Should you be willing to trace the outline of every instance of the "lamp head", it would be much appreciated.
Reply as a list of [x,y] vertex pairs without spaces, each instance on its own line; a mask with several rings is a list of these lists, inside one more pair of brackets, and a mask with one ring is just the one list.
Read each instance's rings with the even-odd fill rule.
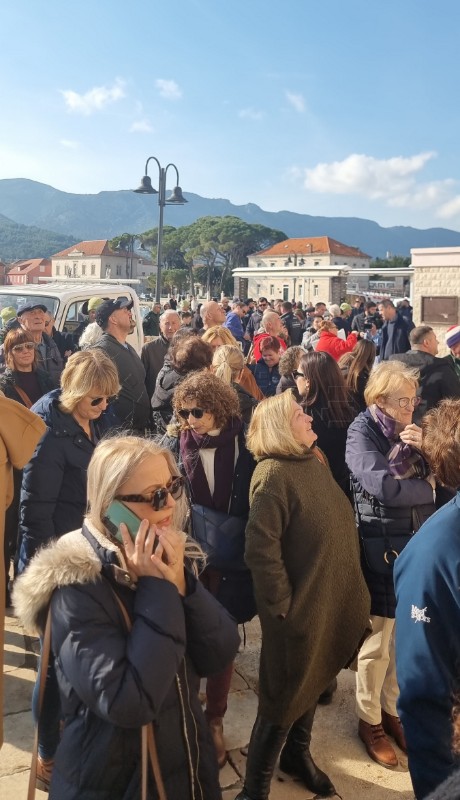
[[180,186],[176,186],[173,190],[170,196],[166,199],[166,203],[183,204],[189,202],[183,197],[182,190]]
[[142,178],[140,186],[137,189],[133,190],[135,193],[150,194],[158,194],[157,190],[152,186],[150,175],[149,177],[146,173]]

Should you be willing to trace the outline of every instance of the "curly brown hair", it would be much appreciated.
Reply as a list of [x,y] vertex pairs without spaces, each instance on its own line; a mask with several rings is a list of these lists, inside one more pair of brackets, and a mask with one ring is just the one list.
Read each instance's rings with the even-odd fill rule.
[[207,371],[200,371],[188,375],[176,388],[173,399],[173,408],[182,430],[189,428],[187,421],[180,418],[177,412],[192,405],[200,408],[214,416],[216,428],[222,429],[234,418],[241,418],[238,396],[235,390],[211,372]]
[[423,434],[423,452],[436,479],[443,485],[456,489],[460,486],[460,399],[445,399],[424,415],[421,423]]

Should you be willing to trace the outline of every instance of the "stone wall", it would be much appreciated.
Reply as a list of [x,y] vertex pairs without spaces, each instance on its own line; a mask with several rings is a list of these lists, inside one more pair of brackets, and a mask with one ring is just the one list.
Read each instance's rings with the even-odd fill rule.
[[[458,265],[443,265],[439,264],[427,266],[418,265],[413,261],[414,270],[413,285],[413,294],[414,322],[417,326],[425,322],[422,318],[422,297],[460,296],[460,260]],[[444,343],[445,334],[451,323],[443,325],[427,322],[437,334],[440,344],[439,355],[445,355],[449,352]]]

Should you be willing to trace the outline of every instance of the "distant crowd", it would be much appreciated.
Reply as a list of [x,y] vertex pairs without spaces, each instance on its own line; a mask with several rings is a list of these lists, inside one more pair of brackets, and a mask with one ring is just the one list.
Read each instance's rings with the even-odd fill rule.
[[[407,754],[416,800],[459,796],[442,787],[460,784],[459,665],[460,661],[458,573],[460,555],[460,323],[444,332],[448,355],[438,357],[439,338],[430,326],[414,323],[410,301],[364,300],[334,304],[221,298],[198,303],[191,297],[153,304],[143,319],[144,344],[139,355],[128,341],[135,324],[131,299],[90,298],[76,332],[57,331],[50,310],[35,299],[19,309],[2,308],[3,340],[0,350],[0,446],[3,453],[0,492],[5,514],[1,599],[14,607],[21,623],[40,638],[42,657],[32,700],[39,742],[31,781],[55,800],[220,799],[219,769],[228,761],[224,725],[234,661],[240,642],[238,627],[258,614],[262,630],[258,709],[246,755],[246,776],[237,800],[268,800],[275,763],[321,798],[340,793],[340,773],[331,778],[313,759],[310,749],[316,706],[333,702],[341,669],[356,671],[357,733],[369,758],[390,770],[398,765],[400,752]],[[206,678],[205,699],[199,696],[199,678]]]

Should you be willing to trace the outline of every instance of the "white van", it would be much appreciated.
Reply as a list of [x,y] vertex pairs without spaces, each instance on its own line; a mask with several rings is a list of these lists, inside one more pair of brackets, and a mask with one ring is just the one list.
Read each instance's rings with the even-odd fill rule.
[[99,296],[105,298],[114,298],[125,297],[133,301],[132,315],[136,325],[133,333],[128,336],[127,340],[139,354],[144,341],[142,326],[142,318],[138,297],[134,289],[127,285],[112,283],[85,283],[58,282],[54,283],[28,284],[23,286],[0,286],[0,309],[10,305],[18,310],[25,304],[31,302],[43,303],[55,318],[55,326],[57,330],[73,333],[85,318],[85,305],[91,297]]

